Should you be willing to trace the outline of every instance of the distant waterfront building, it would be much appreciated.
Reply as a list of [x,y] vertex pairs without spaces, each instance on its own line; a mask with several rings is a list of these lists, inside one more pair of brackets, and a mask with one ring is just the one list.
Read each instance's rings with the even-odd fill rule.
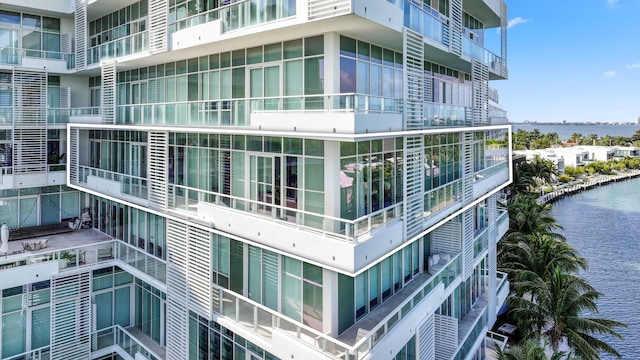
[[[11,230],[7,253],[0,257],[0,359],[253,359],[486,359],[506,338],[489,332],[510,289],[505,275],[496,271],[496,243],[508,229],[508,214],[497,206],[498,193],[510,183],[510,126],[490,81],[507,79],[507,5],[501,0],[380,1],[320,0],[220,1],[196,0],[4,0],[0,16],[0,218]],[[495,54],[485,48],[485,37],[500,30],[500,49]]]
[[553,161],[557,165],[559,170],[565,166],[569,166],[573,167],[582,166],[594,161],[606,161],[628,157],[640,158],[640,148],[631,146],[627,147],[621,146],[594,146],[580,145],[582,146],[563,147],[559,147],[531,150],[515,150],[513,154],[525,155],[528,161],[536,156]]

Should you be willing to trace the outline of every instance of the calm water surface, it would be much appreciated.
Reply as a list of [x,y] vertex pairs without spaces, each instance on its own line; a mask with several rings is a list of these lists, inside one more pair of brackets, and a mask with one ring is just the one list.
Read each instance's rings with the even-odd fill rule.
[[[563,232],[569,242],[588,260],[589,268],[583,275],[596,290],[604,294],[598,301],[600,317],[621,321],[627,324],[629,328],[618,330],[624,337],[623,341],[613,338],[603,338],[619,351],[624,359],[640,359],[640,179],[634,179],[602,187],[568,197],[553,204],[552,216],[565,228]],[[603,360],[612,358],[603,355]]]

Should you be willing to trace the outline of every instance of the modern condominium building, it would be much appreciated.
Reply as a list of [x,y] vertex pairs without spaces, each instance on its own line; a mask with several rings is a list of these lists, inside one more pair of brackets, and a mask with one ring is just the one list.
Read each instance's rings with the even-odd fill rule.
[[[0,220],[10,230],[6,249],[0,248],[0,358],[5,359],[485,359],[504,338],[488,332],[509,290],[505,275],[496,272],[496,243],[509,227],[507,213],[496,206],[498,192],[510,182],[509,124],[488,81],[507,79],[506,6],[502,0],[4,0],[0,6]],[[494,53],[486,49],[485,36],[497,44]]]

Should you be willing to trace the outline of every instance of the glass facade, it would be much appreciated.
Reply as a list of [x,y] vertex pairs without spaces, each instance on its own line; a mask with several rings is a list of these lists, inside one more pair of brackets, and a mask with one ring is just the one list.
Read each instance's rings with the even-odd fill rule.
[[53,59],[62,59],[60,39],[60,19],[32,14],[7,11],[0,11],[0,63],[7,64],[20,64],[20,57],[29,57]]
[[[53,235],[48,238],[50,249],[12,251],[0,263],[0,271],[51,269],[50,280],[0,288],[0,357],[58,357],[62,335],[72,332],[89,340],[69,345],[102,354],[110,346],[118,346],[130,355],[165,358],[266,360],[293,357],[290,348],[276,348],[282,337],[296,342],[296,354],[307,350],[333,358],[360,359],[380,355],[375,346],[389,334],[403,334],[386,358],[412,360],[422,356],[415,311],[435,294],[444,300],[434,313],[474,331],[458,341],[459,352],[480,353],[473,346],[490,320],[488,310],[473,311],[492,295],[489,271],[496,239],[489,239],[490,219],[497,218],[493,192],[508,182],[508,127],[490,127],[489,120],[470,116],[490,105],[477,93],[479,78],[466,57],[450,63],[445,53],[452,35],[450,0],[428,0],[418,3],[388,0],[402,9],[405,25],[431,38],[416,50],[397,40],[405,37],[395,29],[359,14],[353,3],[340,3],[325,9],[313,1],[301,8],[292,0],[169,0],[165,2],[136,1],[87,3],[84,14],[55,18],[18,11],[0,11],[0,63],[18,65],[23,57],[62,60],[61,49],[73,43],[77,55],[86,50],[87,67],[57,72],[49,67],[40,88],[24,94],[11,71],[0,72],[0,190],[0,217],[11,229],[55,225],[84,216],[87,224],[75,229],[70,244]],[[20,148],[37,142],[47,153],[46,186],[22,187],[28,178],[12,172],[27,153]],[[499,15],[473,12],[473,6],[462,11],[463,46],[483,47],[485,24],[499,24]],[[46,119],[36,138],[26,138],[16,113],[32,107],[46,110]],[[69,303],[79,324],[58,324],[57,290],[76,291]],[[206,44],[188,44],[189,48],[163,54],[162,42],[175,49],[181,36],[210,31]],[[423,72],[412,72],[414,54],[424,60]],[[441,322],[434,322],[433,337],[445,336]],[[85,28],[86,48],[74,38]],[[343,22],[328,31],[315,25]],[[100,62],[116,59],[114,71]],[[408,123],[416,121],[420,130],[407,131]],[[482,198],[464,197],[481,188]],[[413,99],[412,84],[424,86]],[[495,67],[489,69],[491,77],[502,77]],[[106,117],[114,104],[114,122]],[[87,24],[72,24],[87,15]],[[115,79],[113,100],[110,94],[111,79]],[[381,36],[366,32],[375,26]],[[63,186],[65,169],[70,187]],[[119,359],[115,352],[102,358]]]

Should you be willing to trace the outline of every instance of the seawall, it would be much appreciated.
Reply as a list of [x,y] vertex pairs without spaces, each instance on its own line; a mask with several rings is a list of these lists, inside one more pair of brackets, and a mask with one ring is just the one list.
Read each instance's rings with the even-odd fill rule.
[[540,203],[551,203],[566,196],[570,195],[591,189],[595,187],[606,185],[610,183],[622,181],[638,177],[640,177],[640,170],[631,170],[624,173],[613,175],[602,175],[595,179],[592,179],[586,182],[579,183],[570,185],[561,189],[557,189],[541,196],[536,200]]

